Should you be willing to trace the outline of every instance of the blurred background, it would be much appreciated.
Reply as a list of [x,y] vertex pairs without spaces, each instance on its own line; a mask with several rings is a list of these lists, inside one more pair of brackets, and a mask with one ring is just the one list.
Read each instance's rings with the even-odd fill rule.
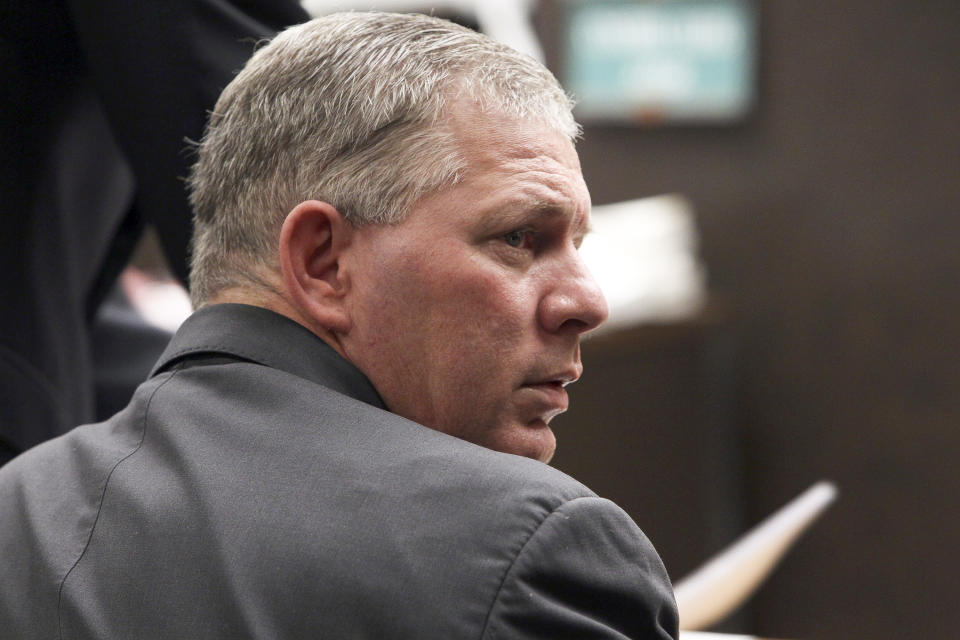
[[[841,498],[795,547],[747,606],[718,629],[785,638],[944,638],[958,635],[960,497],[960,286],[960,4],[953,0],[788,1],[686,0],[490,2],[314,2],[303,3],[313,13],[340,8],[423,9],[487,31],[541,57],[579,99],[585,134],[578,148],[600,221],[612,204],[670,194],[636,206],[632,219],[653,221],[637,232],[630,265],[642,303],[582,346],[586,375],[571,391],[572,409],[554,422],[560,444],[554,464],[627,509],[656,545],[675,581],[820,478],[836,482]],[[674,261],[662,277],[644,279],[646,257]],[[152,269],[148,242],[136,260]]]
[[[799,543],[741,614],[723,628],[786,638],[945,638],[960,634],[958,567],[960,472],[960,286],[960,2],[858,1],[840,2],[772,0],[744,5],[756,21],[750,110],[725,122],[657,122],[657,113],[640,113],[638,123],[588,118],[579,153],[595,204],[604,204],[664,193],[683,193],[694,213],[708,285],[705,306],[685,319],[644,324],[598,337],[584,345],[585,377],[571,389],[572,410],[554,422],[560,444],[555,464],[627,507],[661,552],[675,580],[820,477],[834,480],[840,489],[839,500]],[[550,66],[565,78],[572,3],[542,2],[534,17]]]

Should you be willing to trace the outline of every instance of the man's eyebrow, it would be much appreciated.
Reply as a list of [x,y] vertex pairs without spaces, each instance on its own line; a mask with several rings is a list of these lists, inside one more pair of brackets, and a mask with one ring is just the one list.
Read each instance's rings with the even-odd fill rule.
[[[566,207],[553,202],[541,200],[537,200],[532,203],[533,205],[530,210],[536,215],[546,217],[567,216],[570,210]],[[578,216],[575,211],[571,216],[571,233],[577,240],[581,240],[593,230],[590,219],[586,216]]]
[[521,224],[541,218],[572,217],[574,227],[572,231],[574,235],[582,237],[592,232],[592,226],[585,216],[579,216],[571,212],[570,208],[560,203],[554,201],[539,199],[517,198],[498,205],[483,216],[484,226],[493,228],[506,224]]

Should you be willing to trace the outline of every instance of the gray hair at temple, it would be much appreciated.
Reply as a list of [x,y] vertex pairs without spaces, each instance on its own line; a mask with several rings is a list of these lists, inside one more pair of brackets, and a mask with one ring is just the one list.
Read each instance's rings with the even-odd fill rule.
[[571,114],[572,102],[551,73],[538,62],[467,28],[430,16],[358,12],[328,15],[288,29],[260,49],[221,94],[210,119],[188,182],[195,218],[190,295],[197,308],[226,287],[264,286],[263,268],[276,272],[279,233],[287,213],[303,200],[316,199],[331,203],[353,225],[401,222],[418,198],[453,185],[460,179],[466,164],[444,117],[446,104],[465,97],[484,110],[539,122],[574,140],[580,131]]

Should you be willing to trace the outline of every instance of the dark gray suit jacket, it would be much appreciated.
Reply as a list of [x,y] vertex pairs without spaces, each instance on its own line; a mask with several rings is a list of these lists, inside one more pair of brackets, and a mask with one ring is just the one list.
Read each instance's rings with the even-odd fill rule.
[[675,638],[678,616],[668,577],[651,543],[621,509],[560,472],[538,462],[481,448],[388,413],[364,376],[303,327],[270,311],[242,305],[218,305],[200,311],[188,319],[130,405],[107,422],[85,426],[27,452],[0,470],[0,636],[26,640],[34,638],[413,638]]

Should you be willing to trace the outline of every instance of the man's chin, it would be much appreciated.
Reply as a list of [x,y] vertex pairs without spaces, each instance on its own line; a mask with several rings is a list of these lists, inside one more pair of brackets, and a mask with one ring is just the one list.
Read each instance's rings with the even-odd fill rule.
[[529,423],[513,425],[494,442],[487,444],[488,448],[537,460],[544,463],[549,463],[553,456],[556,448],[556,438],[552,430],[545,421],[538,419]]

